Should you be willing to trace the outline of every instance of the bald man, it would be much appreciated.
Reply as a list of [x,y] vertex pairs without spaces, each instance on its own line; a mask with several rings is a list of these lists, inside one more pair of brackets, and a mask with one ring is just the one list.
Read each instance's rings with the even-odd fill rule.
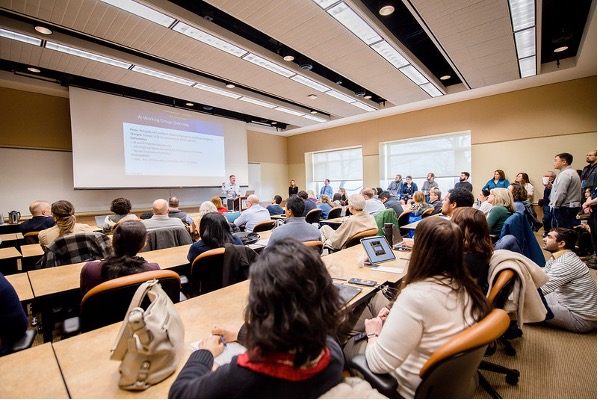
[[255,225],[261,222],[270,220],[270,214],[266,208],[262,207],[259,203],[259,199],[257,195],[249,195],[246,200],[247,209],[241,213],[241,215],[233,222],[237,227],[245,226],[245,232],[252,232]]
[[142,220],[148,231],[161,228],[176,227],[180,227],[185,228],[185,226],[181,219],[177,218],[170,218],[168,214],[169,208],[168,200],[162,199],[158,199],[154,201],[152,206],[152,210],[154,214],[150,219]]
[[32,218],[20,224],[19,227],[20,232],[24,233],[44,230],[55,225],[55,219],[52,217],[50,204],[46,201],[40,200],[36,200],[30,204],[29,208]]

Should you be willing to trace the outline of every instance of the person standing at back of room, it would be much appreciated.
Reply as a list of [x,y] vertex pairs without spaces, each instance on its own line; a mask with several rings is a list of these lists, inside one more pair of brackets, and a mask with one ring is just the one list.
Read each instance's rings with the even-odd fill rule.
[[574,157],[569,153],[560,153],[555,156],[553,163],[554,168],[561,171],[554,180],[550,197],[550,206],[553,219],[552,224],[553,228],[560,227],[567,228],[571,228],[580,224],[580,221],[576,219],[576,215],[580,211],[581,205],[581,181],[579,175],[571,166]]

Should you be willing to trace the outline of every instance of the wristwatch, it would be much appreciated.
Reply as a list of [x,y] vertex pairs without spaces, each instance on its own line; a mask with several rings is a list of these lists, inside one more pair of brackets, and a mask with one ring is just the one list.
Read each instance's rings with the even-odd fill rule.
[[367,337],[368,340],[373,337],[378,337],[380,336],[376,333],[370,333],[372,334],[368,334]]

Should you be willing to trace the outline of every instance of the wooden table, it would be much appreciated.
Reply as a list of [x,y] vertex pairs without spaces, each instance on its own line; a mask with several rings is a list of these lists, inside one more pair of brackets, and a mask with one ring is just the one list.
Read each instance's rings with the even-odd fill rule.
[[19,273],[15,274],[9,275],[5,277],[14,288],[21,302],[31,301],[34,297],[28,274],[26,273]]
[[[69,398],[51,343],[46,343],[23,351],[5,356],[0,358],[0,371],[2,371],[0,381],[0,398]],[[93,363],[85,367],[93,371]]]
[[[22,270],[22,265],[21,260],[22,256],[20,252],[14,247],[5,247],[0,249],[0,269],[4,275],[12,274]],[[9,235],[14,235],[13,233]]]
[[16,232],[14,233],[10,233],[0,234],[0,240],[4,242],[5,241],[15,241],[20,239],[24,239],[24,238],[21,232]]
[[33,244],[21,245],[20,247],[23,258],[43,256],[44,255],[44,251],[40,244],[36,243],[37,244]]

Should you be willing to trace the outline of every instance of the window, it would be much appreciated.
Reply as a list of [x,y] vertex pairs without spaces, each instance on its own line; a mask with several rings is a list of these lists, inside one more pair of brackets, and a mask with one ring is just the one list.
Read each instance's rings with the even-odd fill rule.
[[307,186],[313,190],[318,196],[320,190],[324,185],[324,180],[329,179],[334,192],[338,192],[339,187],[345,188],[347,195],[360,192],[363,186],[363,173],[362,150],[360,146],[356,148],[352,148],[321,152],[317,152],[311,153],[310,162],[306,162],[306,165],[311,165],[312,171],[308,171],[307,176],[311,176],[311,182],[307,182]]
[[435,174],[435,180],[438,184],[443,196],[458,182],[461,171],[471,172],[471,135],[469,131],[457,133],[382,143],[380,144],[381,186],[385,190],[398,173],[402,176],[404,182],[406,175],[411,175],[420,190],[425,181],[428,173],[431,172]]

